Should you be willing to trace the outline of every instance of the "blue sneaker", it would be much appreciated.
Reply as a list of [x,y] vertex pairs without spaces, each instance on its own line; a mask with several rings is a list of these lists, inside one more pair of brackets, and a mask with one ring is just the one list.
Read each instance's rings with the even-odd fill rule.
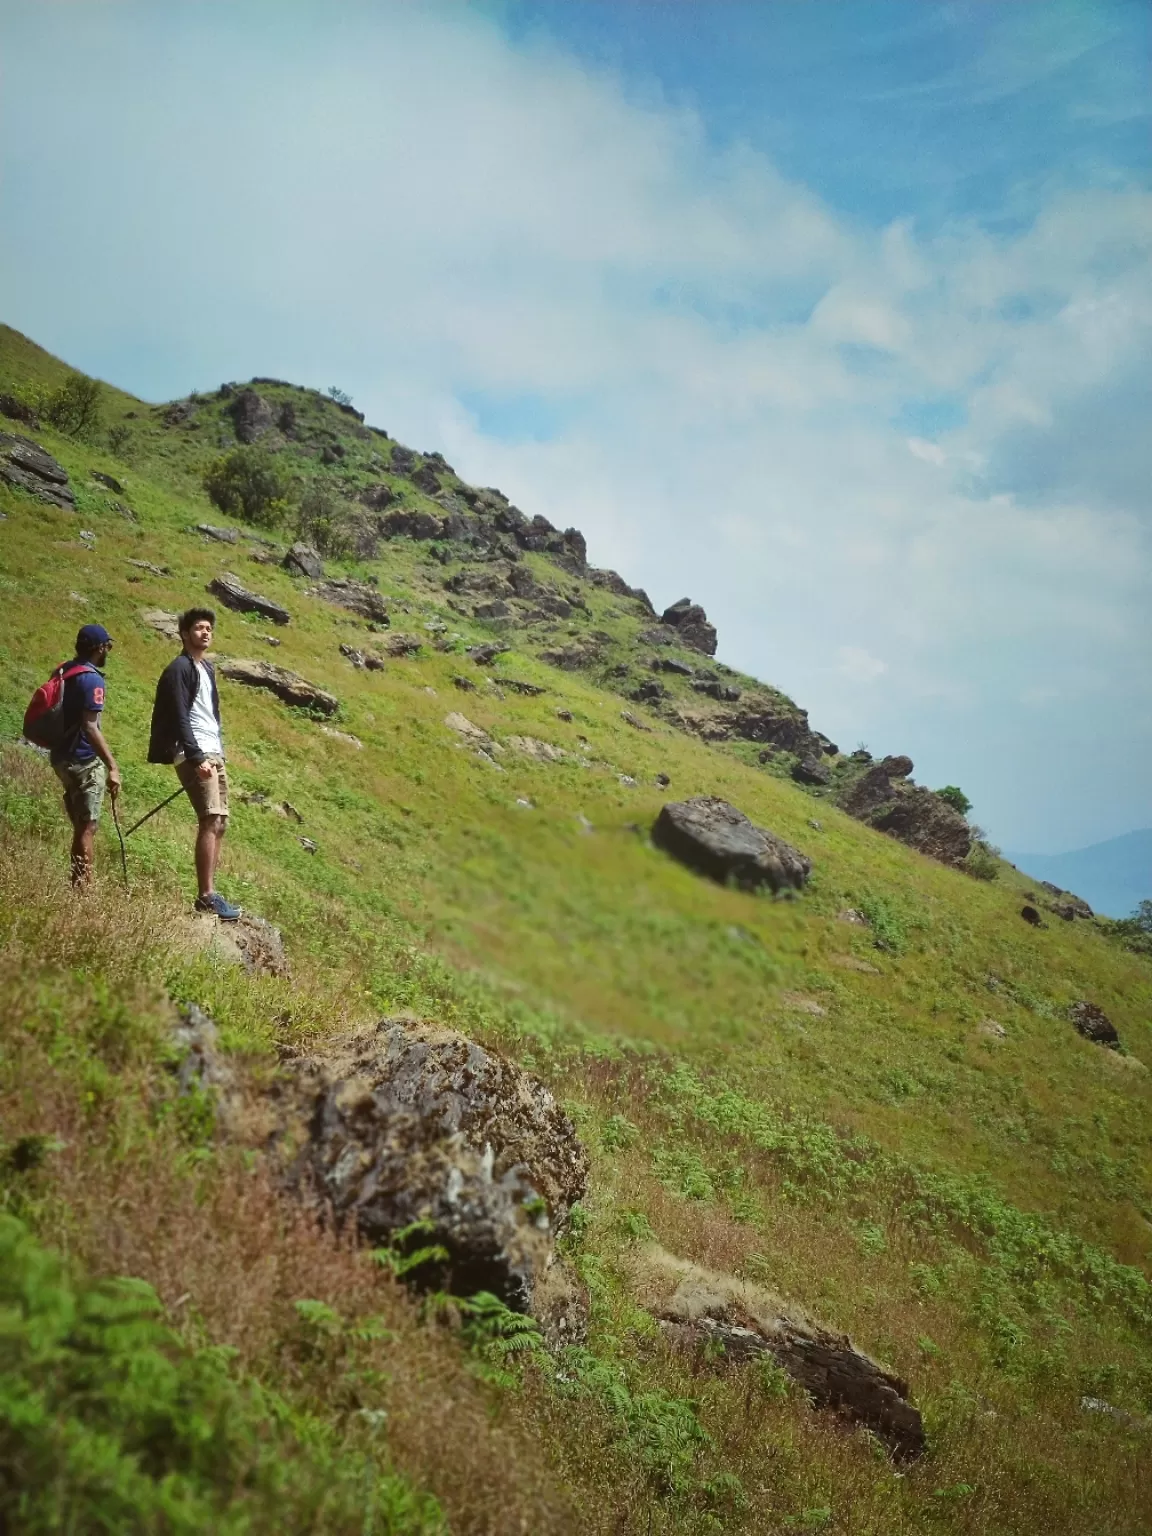
[[218,893],[213,893],[209,895],[198,897],[194,905],[195,911],[212,913],[220,920],[224,922],[236,922],[242,914],[242,909],[232,905]]

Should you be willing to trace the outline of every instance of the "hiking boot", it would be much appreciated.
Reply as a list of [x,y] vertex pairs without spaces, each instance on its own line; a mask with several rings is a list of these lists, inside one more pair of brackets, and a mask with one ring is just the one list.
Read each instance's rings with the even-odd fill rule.
[[213,893],[208,895],[198,897],[194,905],[194,909],[199,912],[208,912],[214,914],[220,920],[224,922],[236,922],[242,914],[241,909],[232,905],[218,893]]

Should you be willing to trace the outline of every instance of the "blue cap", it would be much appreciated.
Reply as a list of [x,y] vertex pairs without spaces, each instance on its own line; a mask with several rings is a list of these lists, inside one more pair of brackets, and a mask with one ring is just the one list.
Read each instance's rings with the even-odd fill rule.
[[86,624],[79,631],[76,638],[76,652],[93,650],[102,645],[112,643],[112,637],[101,624]]

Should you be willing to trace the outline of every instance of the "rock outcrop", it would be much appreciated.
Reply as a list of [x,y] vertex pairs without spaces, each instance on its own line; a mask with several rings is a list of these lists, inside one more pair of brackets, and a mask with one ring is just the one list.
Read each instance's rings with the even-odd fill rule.
[[348,578],[332,578],[305,589],[306,594],[347,610],[366,620],[386,626],[390,622],[387,604],[381,593],[373,586]]
[[225,606],[236,611],[254,613],[266,618],[279,625],[288,625],[291,616],[283,606],[264,596],[252,592],[245,588],[237,576],[231,573],[224,573],[209,583],[207,590],[218,598]]
[[37,443],[27,437],[0,432],[0,481],[31,495],[41,502],[68,510],[75,510],[75,501],[67,473],[60,464]]
[[773,892],[802,889],[812,869],[811,862],[804,854],[774,834],[753,824],[744,813],[720,798],[700,797],[663,805],[652,830],[653,842],[693,869],[723,883],[731,882],[745,888],[769,887]]
[[319,552],[308,543],[298,542],[293,544],[283,558],[282,566],[292,574],[306,577],[312,580],[322,579],[324,575],[323,563]]
[[1099,1006],[1083,999],[1072,1004],[1068,1014],[1074,1026],[1081,1035],[1094,1043],[1115,1049],[1119,1046],[1119,1035],[1113,1023]]
[[849,1337],[815,1323],[802,1310],[758,1286],[700,1268],[653,1246],[642,1252],[634,1264],[638,1297],[657,1319],[672,1348],[703,1357],[717,1370],[733,1369],[768,1354],[806,1393],[815,1407],[831,1409],[847,1421],[867,1427],[898,1462],[911,1462],[923,1454],[927,1446],[921,1415],[909,1399],[909,1385],[856,1347]]
[[685,597],[668,607],[661,616],[661,621],[675,630],[677,639],[686,646],[710,656],[715,655],[717,647],[717,633],[715,628],[708,620],[704,608]]
[[908,756],[890,756],[867,767],[840,795],[839,804],[848,814],[946,864],[959,867],[972,849],[972,833],[969,824],[949,803],[933,792],[909,782],[914,765]]
[[578,1337],[580,1307],[577,1287],[557,1286],[555,1240],[586,1187],[589,1160],[572,1124],[543,1083],[505,1059],[436,1024],[395,1017],[382,1020],[372,1031],[340,1041],[324,1059],[288,1060],[302,1146],[285,1137],[289,1179],[298,1188],[316,1190],[341,1222],[353,1222],[365,1241],[380,1246],[414,1223],[422,1223],[418,1246],[439,1246],[447,1256],[419,1267],[414,1280],[465,1295],[488,1289],[518,1311],[533,1312],[559,1339]]
[[288,705],[313,710],[326,716],[334,715],[340,702],[332,695],[293,672],[265,661],[259,660],[229,658],[218,663],[217,670],[223,676],[241,684],[270,691]]
[[233,398],[228,409],[232,419],[237,439],[243,444],[250,445],[273,428],[275,420],[272,408],[266,399],[253,388],[245,388]]

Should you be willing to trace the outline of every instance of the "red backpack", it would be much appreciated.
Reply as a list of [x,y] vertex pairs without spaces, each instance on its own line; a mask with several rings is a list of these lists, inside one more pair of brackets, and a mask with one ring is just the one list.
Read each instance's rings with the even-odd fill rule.
[[63,707],[66,681],[87,671],[97,670],[87,663],[66,664],[57,668],[48,680],[35,691],[29,703],[24,717],[23,736],[34,745],[51,750],[63,745],[69,735],[75,733],[65,726]]

